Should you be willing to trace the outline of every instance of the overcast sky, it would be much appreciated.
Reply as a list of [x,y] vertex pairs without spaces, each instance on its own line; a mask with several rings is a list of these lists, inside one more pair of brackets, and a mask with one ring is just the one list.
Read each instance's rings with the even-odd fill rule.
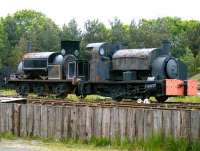
[[8,14],[12,14],[19,10],[24,9],[30,9],[42,12],[43,13],[53,20],[59,25],[61,26],[65,23],[67,23],[70,19],[75,18],[82,27],[84,21],[85,22],[88,19],[92,19],[97,18],[101,21],[108,25],[109,20],[110,22],[114,17],[118,17],[125,23],[130,23],[132,19],[139,19],[144,18],[148,19],[161,17],[166,16],[175,16],[180,17],[184,19],[193,19],[200,20],[200,0],[0,0],[0,16],[3,17]]

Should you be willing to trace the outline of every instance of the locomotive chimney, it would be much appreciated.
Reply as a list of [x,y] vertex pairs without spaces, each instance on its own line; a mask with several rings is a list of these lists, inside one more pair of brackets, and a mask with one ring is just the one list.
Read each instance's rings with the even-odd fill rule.
[[27,51],[28,53],[32,52],[32,41],[28,41],[27,44]]
[[170,54],[171,46],[171,44],[169,40],[163,40],[162,43],[162,54]]

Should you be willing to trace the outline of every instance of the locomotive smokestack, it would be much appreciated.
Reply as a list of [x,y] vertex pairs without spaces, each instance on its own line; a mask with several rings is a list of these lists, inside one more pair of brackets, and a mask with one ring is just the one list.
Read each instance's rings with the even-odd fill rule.
[[168,54],[166,55],[170,54],[171,46],[171,44],[169,40],[163,40],[162,43],[162,54]]
[[27,44],[27,51],[28,53],[32,52],[32,41],[28,41]]

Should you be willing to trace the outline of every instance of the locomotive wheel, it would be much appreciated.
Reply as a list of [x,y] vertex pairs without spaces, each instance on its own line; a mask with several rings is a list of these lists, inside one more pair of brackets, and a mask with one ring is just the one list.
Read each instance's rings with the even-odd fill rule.
[[116,100],[118,102],[122,101],[123,98],[121,97],[114,97],[113,100]]
[[45,86],[43,85],[34,85],[33,88],[34,93],[35,93],[39,96],[46,96],[45,91]]
[[20,96],[24,96],[24,97],[28,96],[29,90],[30,89],[28,84],[20,84],[22,85],[18,85],[16,91]]
[[168,98],[167,96],[158,96],[160,97],[155,97],[158,102],[161,103],[165,102]]
[[66,85],[63,84],[60,84],[56,85],[54,88],[53,86],[53,91],[56,96],[56,97],[61,98],[66,98],[68,94],[68,90]]
[[87,94],[83,94],[85,93],[81,94],[78,92],[78,88],[75,88],[75,94],[79,99],[83,99],[87,97]]

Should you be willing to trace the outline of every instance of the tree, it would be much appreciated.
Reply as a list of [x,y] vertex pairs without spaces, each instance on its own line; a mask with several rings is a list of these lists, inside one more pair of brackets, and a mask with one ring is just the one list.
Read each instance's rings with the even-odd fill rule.
[[105,26],[105,25],[97,20],[89,20],[84,24],[85,32],[83,34],[83,39],[85,44],[93,42],[102,42],[109,41],[110,37],[110,35],[109,31]]
[[125,46],[128,46],[128,41],[129,37],[127,36],[129,36],[128,31],[129,33],[129,26],[127,25],[123,25],[123,23],[119,20],[121,19],[115,18],[114,21],[110,22],[111,28],[111,40],[112,42],[116,42],[120,43]]
[[79,29],[77,23],[75,19],[73,19],[66,25],[65,23],[62,28],[61,39],[64,40],[79,40],[77,41],[81,40],[81,29]]
[[13,15],[9,15],[3,19],[2,20],[3,25],[3,29],[5,33],[6,41],[4,42],[6,46],[4,49],[4,51],[3,55],[8,57],[9,58],[2,62],[5,65],[9,64],[13,64],[13,66],[16,66],[16,62],[19,62],[22,54],[23,54],[25,50],[20,50],[21,46],[23,45],[27,45],[27,43],[31,41],[33,46],[33,51],[44,51],[57,50],[59,49],[60,39],[60,30],[56,24],[50,19],[48,18],[43,14],[42,13],[31,10],[22,10],[17,12]]

